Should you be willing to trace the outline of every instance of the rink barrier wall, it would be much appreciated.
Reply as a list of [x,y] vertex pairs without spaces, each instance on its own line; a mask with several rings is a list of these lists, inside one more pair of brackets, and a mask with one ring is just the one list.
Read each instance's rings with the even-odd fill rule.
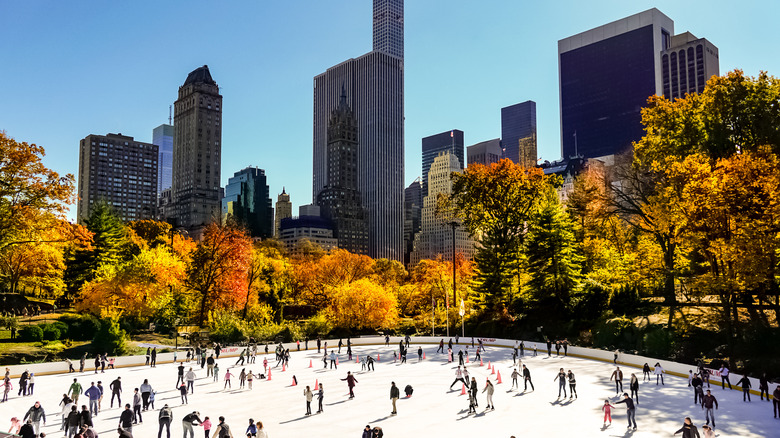
[[[689,370],[697,371],[697,366],[619,352],[616,365],[635,368],[641,373],[644,363],[648,363],[653,371],[655,363],[660,363],[666,374],[687,379]],[[20,364],[8,366],[11,378],[17,378],[26,370],[37,375],[68,374],[68,364],[64,361],[49,363]],[[574,357],[612,363],[614,359],[614,351],[609,351],[568,345],[568,355]],[[478,345],[478,340],[482,339],[484,346],[506,348],[510,350],[507,355],[510,359],[515,343],[522,340],[486,338],[474,338],[474,346]],[[115,368],[145,366],[145,355],[115,356]],[[352,345],[368,346],[375,345],[385,346],[385,337],[374,336],[351,338]],[[442,337],[416,336],[411,338],[410,345],[438,345]],[[526,357],[536,345],[538,355],[548,354],[545,342],[524,341]],[[227,346],[222,348],[220,358],[234,358],[239,356],[243,346]],[[157,353],[157,364],[173,363],[174,353]],[[85,371],[73,375],[94,375],[94,356],[86,360]],[[730,373],[730,380],[734,390],[743,390],[736,384],[743,376],[736,373]],[[751,394],[760,395],[758,378],[749,377],[751,384]],[[711,373],[710,381],[713,386],[720,384],[721,380],[718,371],[710,369]],[[329,348],[338,348],[338,339],[322,339],[322,347],[327,342]],[[177,362],[186,361],[186,348],[180,346],[177,357]],[[394,336],[390,338],[390,347],[394,348],[405,338]],[[456,345],[471,347],[471,338],[461,338]],[[291,352],[297,351],[297,343],[283,343],[284,348],[289,348]],[[309,340],[309,350],[317,350],[316,340]],[[258,356],[264,354],[264,344],[258,344]],[[74,368],[79,369],[79,359],[73,361]],[[272,354],[275,344],[269,344],[269,354]],[[301,351],[306,350],[305,342],[301,342]],[[342,348],[346,350],[346,340],[342,339],[344,343]],[[624,373],[624,380],[630,380],[626,374],[632,373]],[[416,348],[410,347],[412,353],[416,353]],[[556,349],[553,344],[553,357]],[[446,349],[448,344],[446,337],[445,344]]]

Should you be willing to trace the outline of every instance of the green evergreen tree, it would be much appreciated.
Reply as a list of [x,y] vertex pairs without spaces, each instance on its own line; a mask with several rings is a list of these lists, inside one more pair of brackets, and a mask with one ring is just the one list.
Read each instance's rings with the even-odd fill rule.
[[76,296],[84,283],[93,280],[99,267],[103,265],[115,265],[130,260],[137,250],[129,239],[127,229],[120,219],[106,202],[98,202],[92,208],[89,215],[84,224],[89,231],[93,233],[93,241],[89,247],[71,246],[66,252],[66,269],[64,274],[68,295],[72,297]]
[[556,298],[564,306],[569,303],[571,293],[577,286],[581,277],[581,265],[584,258],[579,254],[575,235],[574,224],[561,203],[553,187],[549,186],[545,193],[541,208],[533,215],[529,227],[529,232],[526,249],[530,278],[529,285],[536,298],[543,300],[552,297]]
[[127,336],[125,331],[119,327],[119,322],[115,319],[105,319],[100,322],[100,327],[96,333],[92,343],[93,348],[96,353],[102,353],[106,352],[111,355],[120,355],[127,352]]

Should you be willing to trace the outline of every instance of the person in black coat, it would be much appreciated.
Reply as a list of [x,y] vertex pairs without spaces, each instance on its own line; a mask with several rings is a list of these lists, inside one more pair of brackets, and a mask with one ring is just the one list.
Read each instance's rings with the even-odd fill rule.
[[87,425],[93,427],[94,427],[91,414],[86,405],[82,405],[82,411],[80,412],[81,418],[81,425]]
[[360,438],[372,438],[373,433],[372,432],[370,425],[366,425],[362,434],[362,437]]
[[19,435],[23,438],[36,438],[36,435],[31,420],[29,420],[20,428],[19,433]]
[[633,400],[629,397],[628,393],[623,393],[623,399],[614,404],[619,404],[623,403],[626,404],[627,410],[628,427],[631,428],[633,421],[633,429],[636,430],[637,426],[635,418],[635,414],[636,410]]
[[119,427],[126,431],[131,431],[133,422],[135,417],[130,404],[126,404],[124,409],[121,414],[119,418]]
[[699,432],[695,425],[694,426],[690,417],[686,417],[683,426],[673,434],[675,435],[682,432],[682,438],[700,438]]
[[524,391],[528,390],[527,389],[528,384],[530,384],[533,392],[535,390],[534,386],[531,380],[531,376],[530,372],[527,368],[526,365],[523,365],[523,373],[522,371],[524,382]]

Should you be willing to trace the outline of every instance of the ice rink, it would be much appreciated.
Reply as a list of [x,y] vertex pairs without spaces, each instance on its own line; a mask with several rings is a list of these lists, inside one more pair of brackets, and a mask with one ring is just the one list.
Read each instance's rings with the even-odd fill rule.
[[[37,376],[33,396],[17,397],[18,379],[12,379],[14,389],[8,402],[0,404],[0,430],[7,431],[12,416],[22,417],[35,401],[40,401],[47,412],[47,425],[41,429],[50,437],[62,437],[59,402],[75,376],[86,390],[92,381],[102,380],[106,393],[95,426],[101,437],[115,437],[120,407],[109,408],[110,392],[108,385],[117,375],[122,377],[123,386],[122,403],[131,402],[133,390],[147,377],[156,391],[155,410],[143,412],[143,423],[132,427],[135,438],[157,437],[157,411],[166,403],[173,407],[172,437],[182,437],[181,417],[192,411],[198,411],[216,424],[219,416],[225,416],[235,438],[245,436],[248,417],[263,422],[270,437],[360,437],[365,425],[383,427],[385,437],[441,436],[449,437],[668,437],[682,425],[684,416],[690,416],[699,429],[704,422],[704,413],[693,401],[693,393],[683,378],[666,376],[665,385],[641,381],[641,370],[624,367],[624,388],[627,393],[631,373],[636,373],[640,380],[637,431],[626,430],[625,404],[616,406],[611,427],[602,427],[604,399],[617,400],[614,383],[608,381],[615,365],[590,360],[543,354],[533,357],[526,352],[523,362],[530,370],[535,390],[511,389],[512,358],[510,348],[489,347],[483,355],[484,367],[472,362],[466,365],[482,391],[488,376],[495,384],[496,378],[487,368],[488,361],[496,365],[504,383],[496,385],[493,411],[485,411],[485,393],[479,392],[477,414],[467,415],[468,397],[461,394],[460,382],[450,391],[457,363],[447,363],[446,354],[435,353],[436,345],[422,345],[427,359],[417,363],[417,344],[411,342],[407,364],[394,363],[392,351],[398,344],[355,347],[354,354],[379,356],[375,371],[365,372],[355,360],[349,361],[342,347],[338,369],[323,369],[322,355],[313,350],[291,352],[290,367],[282,373],[281,367],[273,367],[271,380],[255,380],[253,390],[238,388],[238,375],[243,367],[257,374],[263,371],[262,358],[267,357],[270,365],[275,365],[272,345],[270,355],[259,355],[255,364],[234,367],[237,357],[219,359],[220,377],[218,382],[206,377],[206,370],[191,363],[198,376],[193,394],[189,395],[189,405],[182,406],[176,385],[177,367],[171,363],[159,364],[156,368],[142,367],[121,368],[96,375],[92,372]],[[716,414],[716,437],[780,437],[780,420],[772,418],[772,404],[753,395],[752,403],[743,403],[741,390],[724,390],[713,384],[712,391],[721,405]],[[308,384],[314,389],[315,379],[324,385],[324,413],[306,417],[303,391]],[[560,367],[575,372],[579,399],[557,399],[559,385],[553,381]],[[398,415],[391,416],[390,386],[392,380],[400,388],[402,397],[398,402]],[[345,378],[348,371],[354,372],[358,381],[354,400],[349,400]],[[223,376],[228,367],[234,375],[231,388],[223,390]],[[413,385],[413,397],[403,398],[405,385]],[[293,374],[298,378],[298,386],[291,386]],[[196,437],[204,436],[202,428],[196,428]],[[77,404],[88,404],[83,394]],[[475,349],[469,346],[469,354],[473,360]],[[317,411],[316,395],[311,410]]]

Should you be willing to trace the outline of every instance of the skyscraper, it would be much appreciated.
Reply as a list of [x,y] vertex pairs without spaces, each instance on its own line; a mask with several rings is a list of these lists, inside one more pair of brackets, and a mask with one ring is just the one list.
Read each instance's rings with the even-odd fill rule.
[[321,209],[321,216],[331,222],[334,227],[334,236],[338,241],[338,247],[357,254],[367,254],[368,244],[368,232],[365,219],[365,213],[361,203],[361,196],[357,189],[358,139],[357,122],[352,111],[346,101],[346,95],[343,90],[338,108],[333,111],[328,128],[328,146],[327,150],[328,170],[327,184],[317,196],[317,203]]
[[163,124],[153,129],[153,137],[152,144],[158,145],[158,172],[157,191],[158,195],[164,190],[171,188],[172,182],[172,168],[173,146],[174,129],[173,125]]
[[257,238],[268,238],[273,236],[273,227],[274,221],[272,204],[264,170],[254,167],[248,167],[236,173],[228,181],[222,201],[222,219],[225,223],[230,217],[246,228],[251,236]]
[[422,139],[422,196],[427,196],[427,176],[434,159],[438,156],[440,152],[451,151],[459,161],[462,169],[465,165],[464,158],[464,132],[456,129],[426,137]]
[[155,217],[157,198],[158,145],[135,141],[131,136],[125,136],[121,134],[89,135],[80,141],[78,189],[77,220],[81,223],[89,216],[91,208],[96,202],[106,202],[121,219],[127,222],[140,219],[149,219]]
[[277,199],[274,216],[275,220],[274,235],[276,238],[280,238],[280,227],[282,219],[292,217],[292,204],[290,201],[290,195],[286,193],[285,189],[283,187],[283,192],[279,194]]
[[404,258],[403,262],[405,266],[409,267],[411,253],[414,248],[414,236],[420,231],[421,221],[422,197],[422,190],[420,178],[418,178],[408,186],[404,192]]
[[467,147],[467,152],[468,166],[471,166],[475,164],[489,165],[500,161],[502,153],[501,142],[499,138],[485,141]]
[[461,165],[456,157],[448,151],[444,151],[437,156],[432,164],[428,177],[429,194],[423,200],[420,231],[414,237],[414,249],[410,256],[409,266],[413,267],[422,259],[434,259],[441,255],[444,260],[452,260],[453,244],[455,248],[455,252],[463,254],[466,259],[472,259],[475,250],[473,241],[466,230],[462,227],[455,228],[454,234],[449,218],[436,216],[438,194],[448,195],[452,194],[452,173],[462,171]]
[[501,126],[502,134],[501,143],[503,151],[502,158],[507,158],[511,160],[515,163],[530,167],[535,166],[537,158],[537,142],[536,103],[531,100],[509,106],[501,109]]
[[188,230],[196,236],[206,224],[220,221],[221,122],[222,100],[217,83],[211,77],[208,67],[205,65],[191,72],[179,89],[178,98],[174,105],[174,132],[172,191],[172,197],[175,225]]
[[[403,2],[399,0],[376,0],[374,4],[375,50],[364,55],[341,63],[314,77],[313,172],[313,202],[327,183],[327,128],[332,111],[337,108],[343,91],[358,123],[358,168],[357,185],[366,214],[369,233],[368,256],[403,260],[404,127],[404,76],[402,52],[403,18]],[[400,34],[401,46],[397,43]]]
[[661,55],[662,71],[663,95],[669,99],[682,98],[688,93],[700,93],[704,90],[707,80],[712,76],[719,74],[719,57],[717,47],[704,38],[698,38],[689,32],[671,37],[671,46],[663,51]]

